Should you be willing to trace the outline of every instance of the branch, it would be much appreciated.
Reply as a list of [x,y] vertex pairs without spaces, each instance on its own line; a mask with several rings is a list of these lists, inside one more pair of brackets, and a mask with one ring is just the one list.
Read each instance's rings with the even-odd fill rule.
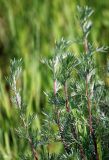
[[[89,119],[89,123],[90,133],[92,137],[94,145],[95,152],[96,156],[96,160],[99,160],[99,155],[97,149],[97,145],[96,138],[92,124],[92,117],[91,108],[91,104],[90,97],[88,91],[88,82],[89,84],[88,79],[88,73],[86,76],[86,91],[87,103],[88,107]],[[86,53],[87,55],[88,53],[88,49],[89,51],[88,46],[88,42],[86,38],[84,40],[84,49]]]
[[[32,141],[32,137],[31,139],[30,135],[28,135],[28,138],[27,138],[30,145],[32,154],[34,158],[34,160],[38,160],[38,154],[36,150],[35,149],[34,145]],[[27,133],[29,134],[28,131],[28,127],[25,122],[24,118],[21,117],[21,119],[23,122],[24,127]]]
[[[63,145],[66,152],[69,153],[70,150],[69,150],[68,146],[65,141],[63,134],[63,131],[61,127],[60,120],[60,112],[58,108],[57,109],[55,105],[55,112],[57,116],[57,123],[59,131],[61,137],[61,141]],[[54,80],[54,95],[56,98],[56,80]]]
[[34,145],[31,138],[30,139],[30,135],[28,139],[30,145],[33,156],[35,160],[38,160],[38,155],[34,147]]
[[65,97],[65,101],[66,111],[69,112],[70,112],[69,102],[68,97],[67,82],[65,82],[64,85],[64,89]]

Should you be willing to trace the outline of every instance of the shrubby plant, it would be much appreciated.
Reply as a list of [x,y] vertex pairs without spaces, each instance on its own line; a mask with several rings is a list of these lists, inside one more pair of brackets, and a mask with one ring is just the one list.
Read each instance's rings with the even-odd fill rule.
[[[20,125],[16,130],[19,136],[25,140],[29,144],[30,148],[30,152],[25,155],[20,156],[19,159],[25,160],[29,159],[42,160],[61,160],[65,159],[70,160],[101,160],[105,160],[109,159],[109,143],[108,139],[109,135],[109,115],[108,110],[106,110],[109,101],[108,96],[108,91],[103,81],[99,77],[97,73],[97,67],[95,59],[96,54],[100,54],[100,52],[106,52],[109,48],[104,46],[95,48],[94,44],[88,40],[90,32],[92,27],[92,23],[89,19],[93,12],[93,10],[89,7],[77,7],[79,13],[77,17],[79,21],[82,34],[81,39],[73,41],[68,41],[63,38],[58,42],[56,43],[53,56],[49,59],[43,59],[42,62],[48,66],[52,74],[53,86],[52,90],[49,92],[44,92],[47,97],[49,107],[48,111],[43,111],[43,117],[42,125],[40,130],[33,130],[31,126],[33,119],[37,117],[34,115],[27,116],[26,111],[26,106],[23,101],[20,91],[17,87],[18,80],[21,69],[21,60],[15,60],[15,59],[11,61],[11,75],[9,79],[10,85],[12,89],[12,99],[17,107]],[[73,43],[77,43],[83,47],[78,56],[73,52],[71,47]],[[53,148],[54,143],[57,147],[59,146],[61,148],[57,154]]]

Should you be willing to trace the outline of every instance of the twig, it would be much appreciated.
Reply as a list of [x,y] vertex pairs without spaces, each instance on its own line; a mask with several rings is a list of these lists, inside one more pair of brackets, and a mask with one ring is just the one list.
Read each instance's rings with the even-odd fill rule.
[[[91,104],[90,97],[88,91],[88,75],[86,75],[86,91],[87,103],[88,107],[89,119],[89,123],[90,133],[92,137],[94,145],[94,148],[96,156],[96,160],[99,160],[99,157],[97,149],[97,145],[96,138],[92,124],[92,117],[91,108]],[[84,49],[87,55],[89,49],[88,48],[88,42],[86,38],[84,40]]]
[[38,155],[34,147],[34,145],[31,138],[30,139],[30,135],[28,139],[30,145],[33,156],[35,160],[38,160]]
[[67,86],[67,82],[65,80],[64,87],[65,99],[65,104],[67,113],[68,112],[70,112],[70,110],[68,98],[68,93]]
[[65,141],[62,128],[61,129],[60,118],[60,113],[58,109],[57,114],[57,122],[60,134],[62,143],[63,143],[64,148],[67,153],[71,152],[70,151],[70,150],[66,142]]
[[38,154],[36,150],[35,149],[34,145],[32,141],[32,139],[29,134],[28,132],[28,128],[25,122],[24,118],[20,117],[22,119],[24,127],[26,130],[28,134],[28,138],[27,138],[31,148],[32,154],[34,158],[34,160],[38,160]]
[[[77,143],[79,150],[81,158],[81,160],[86,160],[84,150],[82,144],[78,143]],[[73,125],[71,125],[71,129],[72,135],[75,139],[77,142],[78,136],[78,132],[77,134],[76,130]]]
[[[55,112],[57,116],[57,123],[59,131],[61,137],[61,141],[63,144],[64,148],[67,153],[69,153],[69,149],[67,144],[66,143],[63,135],[63,131],[61,127],[60,120],[60,112],[58,108],[57,109],[55,105]],[[56,80],[54,80],[54,95],[56,98]]]

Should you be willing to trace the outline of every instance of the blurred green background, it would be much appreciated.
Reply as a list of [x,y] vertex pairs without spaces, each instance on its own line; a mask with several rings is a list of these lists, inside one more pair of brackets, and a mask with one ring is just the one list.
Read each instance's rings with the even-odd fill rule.
[[[18,119],[16,117],[16,113],[12,104],[10,100],[10,90],[5,78],[9,73],[9,65],[10,59],[14,58],[14,57],[23,59],[22,87],[22,95],[25,102],[27,106],[28,113],[38,113],[39,121],[35,122],[35,128],[40,127],[40,112],[46,108],[46,100],[43,91],[51,88],[52,84],[49,71],[42,65],[40,61],[41,57],[50,57],[53,53],[53,48],[56,40],[58,40],[62,37],[73,40],[76,37],[79,30],[78,26],[76,23],[76,17],[77,13],[76,8],[77,5],[87,5],[92,7],[95,11],[93,17],[92,15],[93,27],[92,32],[90,38],[95,44],[95,46],[105,45],[109,45],[109,0],[0,0],[0,156],[1,156],[0,160],[15,160],[17,156],[21,151],[26,152],[26,145],[21,139],[20,141],[15,132],[16,123],[18,123]],[[107,72],[109,63],[108,60],[108,54],[98,55],[96,59],[97,59],[98,67],[101,67],[99,72],[102,79],[108,84],[108,74]],[[79,48],[74,44],[73,51],[78,52]]]

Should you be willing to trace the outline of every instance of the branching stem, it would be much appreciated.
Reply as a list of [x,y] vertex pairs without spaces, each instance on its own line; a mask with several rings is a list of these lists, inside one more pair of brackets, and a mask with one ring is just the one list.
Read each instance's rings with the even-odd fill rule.
[[[97,149],[97,145],[96,138],[92,124],[92,118],[91,107],[91,103],[89,94],[88,89],[88,82],[89,84],[88,79],[88,75],[86,75],[86,92],[87,102],[88,108],[89,118],[89,122],[90,134],[91,134],[94,145],[95,152],[96,156],[96,160],[99,160],[99,157]],[[84,49],[86,53],[87,55],[88,53],[88,49],[89,51],[88,46],[88,42],[86,38],[84,40]]]

